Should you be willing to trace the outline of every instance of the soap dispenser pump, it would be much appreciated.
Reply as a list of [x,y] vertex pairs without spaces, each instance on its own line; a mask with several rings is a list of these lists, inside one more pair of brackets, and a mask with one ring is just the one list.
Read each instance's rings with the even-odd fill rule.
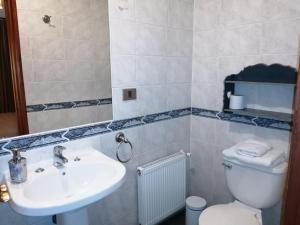
[[8,161],[11,180],[12,183],[22,183],[26,181],[27,179],[27,162],[26,158],[21,156],[21,152],[25,150],[19,149],[14,149],[12,150],[11,150],[13,154],[13,157],[9,162]]

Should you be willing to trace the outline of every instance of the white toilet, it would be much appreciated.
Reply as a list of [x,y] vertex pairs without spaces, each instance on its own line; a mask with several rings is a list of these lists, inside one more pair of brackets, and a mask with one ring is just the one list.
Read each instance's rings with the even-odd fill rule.
[[199,218],[199,225],[262,225],[261,209],[271,207],[281,200],[287,169],[287,163],[285,162],[281,163],[275,167],[265,168],[249,165],[238,161],[234,159],[229,159],[224,156],[225,173],[229,189],[236,199],[234,202],[227,204],[220,204],[209,207],[203,211]]

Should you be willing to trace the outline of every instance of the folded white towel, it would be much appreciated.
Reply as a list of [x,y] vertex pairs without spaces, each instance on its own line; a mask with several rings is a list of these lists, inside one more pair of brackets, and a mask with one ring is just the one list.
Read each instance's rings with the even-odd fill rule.
[[238,154],[236,150],[236,146],[234,146],[230,148],[223,151],[223,155],[226,157],[234,159],[244,163],[265,167],[274,167],[283,162],[286,161],[284,152],[280,150],[273,150],[269,151],[264,155],[260,157],[251,157]]
[[262,156],[272,149],[272,145],[271,147],[269,144],[255,140],[249,139],[249,140],[239,143],[236,145],[235,146],[237,150],[237,154],[238,153],[242,155],[253,157],[260,157]]

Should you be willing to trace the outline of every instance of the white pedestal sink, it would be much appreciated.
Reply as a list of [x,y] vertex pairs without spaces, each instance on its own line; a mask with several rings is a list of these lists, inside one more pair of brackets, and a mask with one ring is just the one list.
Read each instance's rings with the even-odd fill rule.
[[[72,152],[66,155],[69,161],[64,168],[58,169],[52,165],[52,159],[35,164],[31,164],[28,169],[28,179],[25,183],[19,184],[14,184],[10,182],[9,173],[6,174],[6,182],[11,198],[10,205],[18,213],[29,216],[40,216],[57,215],[57,219],[58,225],[88,225],[87,211],[86,206],[101,199],[110,194],[120,187],[124,180],[124,176],[126,171],[124,166],[120,163],[108,157],[94,149],[83,149],[85,150]],[[44,168],[43,172],[36,173],[37,168]]]

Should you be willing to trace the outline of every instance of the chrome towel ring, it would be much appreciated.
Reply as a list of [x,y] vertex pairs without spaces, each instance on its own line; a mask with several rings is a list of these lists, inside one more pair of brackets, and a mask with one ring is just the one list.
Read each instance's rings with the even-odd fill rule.
[[[131,142],[126,138],[123,132],[119,132],[118,134],[117,132],[115,139],[117,143],[119,143],[117,147],[116,156],[119,161],[123,163],[127,163],[128,162],[132,159],[133,155],[133,146]],[[119,156],[120,145],[124,143],[125,144],[129,144],[130,146],[130,155],[128,159],[126,160],[121,159],[120,154]]]

